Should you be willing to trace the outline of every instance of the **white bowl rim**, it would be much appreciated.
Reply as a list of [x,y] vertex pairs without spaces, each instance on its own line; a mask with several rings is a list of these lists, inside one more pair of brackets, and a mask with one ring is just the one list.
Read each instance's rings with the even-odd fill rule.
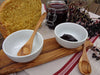
[[[65,23],[61,23],[56,26],[54,32],[57,37],[61,40],[65,42],[74,43],[80,43],[84,41],[88,38],[88,33],[86,29],[82,26],[78,24],[70,22],[63,22]],[[83,40],[75,42],[68,41],[63,39],[59,37],[56,33],[57,28],[62,27],[63,24],[73,24],[77,26],[82,28],[82,30],[83,28],[86,33],[86,36]]]
[[42,42],[39,48],[35,51],[28,55],[22,56],[14,56],[5,51],[5,49],[4,45],[7,40],[8,39],[13,35],[22,31],[32,31],[33,32],[35,30],[27,29],[22,29],[24,30],[19,30],[15,32],[14,32],[7,36],[3,42],[2,47],[3,51],[8,55],[12,57],[20,58],[25,57],[31,56],[32,55],[39,51],[43,45],[44,41],[44,40],[42,36],[39,32],[37,32],[41,38],[42,40]]

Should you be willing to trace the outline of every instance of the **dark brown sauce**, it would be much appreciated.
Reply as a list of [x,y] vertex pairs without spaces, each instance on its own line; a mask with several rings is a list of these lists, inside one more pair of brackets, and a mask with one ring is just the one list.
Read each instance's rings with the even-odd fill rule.
[[65,34],[61,36],[62,39],[73,42],[77,42],[78,40],[74,37],[73,36],[68,34]]

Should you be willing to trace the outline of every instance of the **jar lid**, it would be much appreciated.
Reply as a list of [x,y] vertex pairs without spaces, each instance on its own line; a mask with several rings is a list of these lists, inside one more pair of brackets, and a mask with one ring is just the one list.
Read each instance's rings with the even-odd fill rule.
[[62,0],[52,0],[48,1],[48,4],[55,3],[61,3],[65,4],[66,3]]
[[67,6],[64,1],[60,0],[59,1],[57,0],[51,0],[53,1],[48,1],[48,9],[53,9],[57,11],[63,10],[67,10]]

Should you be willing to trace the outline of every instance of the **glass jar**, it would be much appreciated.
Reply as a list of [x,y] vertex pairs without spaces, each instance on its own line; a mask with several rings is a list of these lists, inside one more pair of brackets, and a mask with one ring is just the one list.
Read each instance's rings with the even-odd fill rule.
[[67,11],[67,6],[65,2],[62,0],[49,0],[47,4],[47,15],[46,19],[47,19],[46,25],[50,28],[53,29],[60,23],[66,22],[67,17],[67,13],[68,9]]

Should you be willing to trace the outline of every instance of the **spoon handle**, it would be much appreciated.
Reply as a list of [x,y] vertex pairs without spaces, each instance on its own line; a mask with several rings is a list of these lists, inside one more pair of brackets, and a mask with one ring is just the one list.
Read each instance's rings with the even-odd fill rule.
[[30,39],[28,40],[31,41],[33,44],[33,40],[38,29],[46,16],[46,13],[44,13],[40,18],[38,22],[34,31]]
[[81,57],[83,58],[81,59],[89,62],[87,55],[86,48],[87,50],[87,44],[85,40],[83,51],[83,53]]
[[30,38],[26,43],[19,51],[17,54],[19,56],[27,55],[31,53],[32,50],[33,40],[38,29],[46,16],[46,13],[44,13],[40,18],[33,33]]

